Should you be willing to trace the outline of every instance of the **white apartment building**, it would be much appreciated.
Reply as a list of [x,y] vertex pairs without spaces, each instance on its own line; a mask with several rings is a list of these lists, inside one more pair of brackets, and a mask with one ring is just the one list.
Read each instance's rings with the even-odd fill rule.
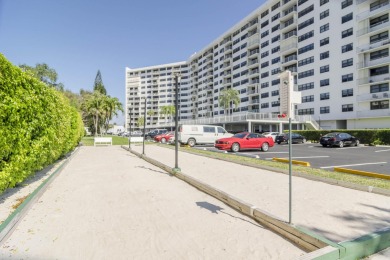
[[[221,118],[226,117],[225,110],[217,104],[220,91],[227,88],[235,88],[239,93],[241,101],[237,109],[232,109],[230,117],[236,115],[250,114],[252,118],[261,119],[240,127],[252,130],[281,130],[281,123],[277,121],[281,103],[279,92],[282,85],[279,78],[281,72],[287,70],[292,72],[294,90],[299,91],[301,95],[301,104],[294,104],[297,123],[296,128],[304,127],[308,116],[323,129],[390,128],[389,87],[390,80],[389,67],[390,63],[389,52],[390,42],[389,35],[390,25],[389,21],[390,5],[389,0],[269,0],[203,49],[190,57],[187,61],[134,69],[126,68],[126,109],[132,108],[132,127],[136,129],[136,119],[143,114],[145,96],[147,100],[147,110],[159,111],[163,105],[174,105],[175,97],[172,70],[181,71],[180,92],[180,121],[193,120],[200,122],[212,122],[225,123]],[[156,128],[167,123],[166,118],[156,115],[147,121],[147,128]],[[129,126],[129,115],[125,126]]]

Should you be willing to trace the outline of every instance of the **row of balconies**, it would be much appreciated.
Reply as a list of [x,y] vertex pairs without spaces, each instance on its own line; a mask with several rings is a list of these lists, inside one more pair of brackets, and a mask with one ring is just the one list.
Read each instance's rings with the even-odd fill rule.
[[388,91],[386,92],[372,93],[368,93],[362,94],[357,96],[357,101],[360,102],[364,102],[378,100],[389,99],[390,97],[390,92]]
[[388,55],[387,57],[383,57],[378,59],[372,60],[366,60],[357,64],[357,68],[359,69],[363,69],[366,68],[383,64],[390,63],[390,60]]
[[375,8],[369,8],[371,9],[358,14],[356,17],[357,21],[361,21],[367,18],[378,14],[389,9],[389,1],[385,1],[387,2],[384,2],[379,5],[375,6]]
[[390,44],[390,39],[384,39],[384,40],[372,44],[368,44],[360,46],[357,49],[357,53],[361,53],[369,51],[372,51],[383,46],[388,45]]

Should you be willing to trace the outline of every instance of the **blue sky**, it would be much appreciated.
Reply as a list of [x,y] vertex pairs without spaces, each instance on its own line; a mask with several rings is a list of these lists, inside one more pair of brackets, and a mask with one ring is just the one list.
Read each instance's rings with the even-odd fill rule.
[[[58,73],[58,81],[64,84],[65,88],[78,93],[80,89],[91,90],[98,70],[102,73],[103,82],[109,95],[116,97],[125,105],[125,67],[135,68],[187,60],[191,54],[202,49],[265,2],[265,0],[198,0],[194,1],[176,0],[151,0],[147,1],[111,0],[78,1],[74,0],[0,0],[0,51],[15,65],[25,64],[33,66],[38,63],[46,63]],[[124,124],[124,117],[120,116],[113,120],[119,124]]]

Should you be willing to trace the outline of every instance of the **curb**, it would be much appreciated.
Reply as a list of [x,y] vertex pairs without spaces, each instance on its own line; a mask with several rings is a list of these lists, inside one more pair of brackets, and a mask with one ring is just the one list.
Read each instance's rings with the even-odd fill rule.
[[347,173],[352,174],[365,176],[370,177],[378,178],[383,179],[390,180],[390,175],[388,175],[377,173],[364,171],[351,169],[339,167],[334,167],[334,171],[339,172]]
[[27,213],[34,203],[41,197],[48,187],[54,180],[59,174],[62,170],[69,162],[78,151],[80,146],[77,146],[74,151],[67,155],[65,159],[51,175],[31,193],[15,211],[10,215],[7,218],[0,226],[0,245],[5,242],[15,229],[18,224]]
[[[302,165],[303,166],[310,167],[310,163],[308,162],[295,160],[291,160],[292,164]],[[288,163],[290,161],[289,159],[281,158],[277,158],[275,157],[271,160],[275,161]]]

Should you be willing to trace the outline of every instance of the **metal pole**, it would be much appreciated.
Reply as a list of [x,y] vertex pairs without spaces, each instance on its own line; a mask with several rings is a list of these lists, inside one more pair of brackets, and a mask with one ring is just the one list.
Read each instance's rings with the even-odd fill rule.
[[131,115],[132,110],[130,106],[129,111],[129,122],[130,126],[129,131],[129,151],[131,148],[131,137],[132,127],[131,122],[132,124],[131,119],[132,118]]
[[143,135],[143,150],[142,154],[145,155],[145,142],[146,126],[146,106],[147,100],[145,96],[144,112],[144,120]]
[[178,75],[177,73],[174,75],[175,79],[175,93],[176,91],[175,98],[175,170],[180,170],[178,166]]
[[289,115],[289,224],[293,223],[292,222],[292,149],[291,144],[292,146],[291,126],[291,118]]

